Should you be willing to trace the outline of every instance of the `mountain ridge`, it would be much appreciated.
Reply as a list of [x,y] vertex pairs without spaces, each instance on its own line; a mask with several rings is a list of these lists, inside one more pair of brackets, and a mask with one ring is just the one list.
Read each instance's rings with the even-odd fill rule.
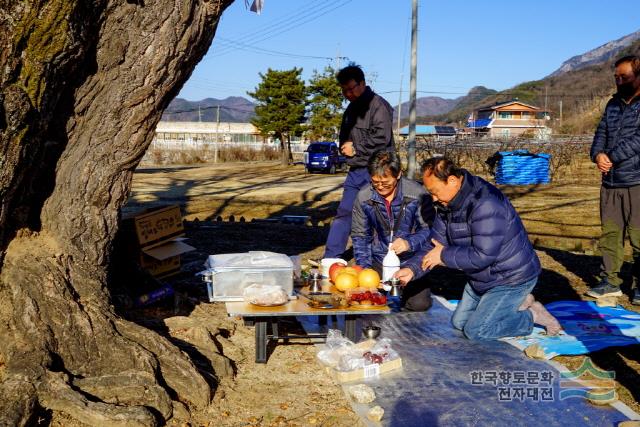
[[623,49],[631,45],[636,41],[640,39],[640,30],[639,30],[607,43],[581,54],[574,56],[563,62],[559,68],[546,77],[555,77],[564,73],[577,70],[592,65],[604,62],[610,59]]
[[245,98],[238,96],[231,96],[223,99],[218,99],[209,97],[198,101],[191,101],[181,98],[175,98],[169,105],[163,114],[162,121],[188,121],[195,122],[199,121],[208,122],[216,122],[218,119],[218,106],[219,108],[219,122],[249,122],[251,118],[255,116],[255,104]]

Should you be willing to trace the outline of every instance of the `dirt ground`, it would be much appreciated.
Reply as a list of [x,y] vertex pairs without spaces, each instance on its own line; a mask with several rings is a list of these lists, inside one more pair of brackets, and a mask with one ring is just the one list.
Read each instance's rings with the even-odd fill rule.
[[[227,319],[223,304],[204,304],[204,287],[195,276],[209,254],[266,250],[301,256],[303,260],[321,258],[329,224],[340,197],[344,175],[307,175],[301,166],[284,167],[274,163],[250,163],[139,169],[134,177],[132,194],[124,212],[131,212],[156,205],[180,203],[187,220],[187,235],[197,250],[183,256],[183,273],[167,280],[178,289],[178,298],[150,308],[129,312],[131,319],[187,317],[217,329],[215,345],[231,366],[231,371],[212,380],[216,395],[210,407],[184,420],[191,425],[231,426],[288,426],[301,425],[346,426],[361,425],[341,389],[324,374],[315,360],[315,347],[308,342],[276,346],[266,365],[254,364],[254,330],[245,326],[240,319]],[[590,299],[582,296],[589,285],[594,283],[599,263],[594,244],[599,232],[597,175],[588,170],[579,169],[547,186],[503,187],[520,213],[535,244],[544,269],[535,292],[535,297],[545,303],[562,299]],[[600,368],[615,371],[620,399],[636,411],[640,411],[640,346],[604,349],[588,355]],[[432,291],[447,298],[459,298],[464,282],[462,275],[443,270],[432,274]],[[282,215],[306,215],[310,217],[306,225],[283,224],[265,221]],[[584,357],[559,357],[555,359],[570,368],[579,367]],[[619,300],[625,307],[637,311],[625,297]],[[179,330],[170,332],[174,338],[185,339]]]

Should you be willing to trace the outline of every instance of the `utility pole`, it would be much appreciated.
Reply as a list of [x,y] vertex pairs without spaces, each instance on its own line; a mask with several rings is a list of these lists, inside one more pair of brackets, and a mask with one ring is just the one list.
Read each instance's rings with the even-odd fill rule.
[[544,110],[545,120],[547,119],[548,115],[548,111],[547,104],[548,106],[547,99],[548,99],[547,94],[548,86],[545,86],[545,93],[544,106]]
[[408,166],[407,175],[409,179],[414,179],[416,171],[416,117],[417,65],[417,22],[418,0],[412,0],[412,28],[411,51],[411,65],[410,88],[410,104],[409,127],[409,133],[407,143],[407,150]]
[[562,126],[563,114],[563,105],[562,98],[559,102],[559,117],[560,127]]
[[199,122],[203,121],[201,119],[201,111],[200,104],[198,104],[198,120]]
[[220,115],[220,105],[217,105],[216,122],[216,135],[214,149],[214,163],[217,163],[218,159],[218,153],[219,135]]

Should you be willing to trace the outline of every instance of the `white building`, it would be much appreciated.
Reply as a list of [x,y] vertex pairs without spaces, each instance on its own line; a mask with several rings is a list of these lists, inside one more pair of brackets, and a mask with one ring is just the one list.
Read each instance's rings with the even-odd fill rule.
[[245,144],[261,144],[267,141],[259,133],[256,127],[250,123],[212,122],[176,122],[160,121],[156,128],[153,144],[157,146],[197,146],[203,144],[232,144],[236,143]]

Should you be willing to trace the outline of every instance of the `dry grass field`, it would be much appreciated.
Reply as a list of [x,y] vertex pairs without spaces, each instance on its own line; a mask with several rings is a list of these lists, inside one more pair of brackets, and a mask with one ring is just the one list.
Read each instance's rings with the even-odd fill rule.
[[[184,273],[172,280],[177,284],[195,284],[194,273],[202,269],[202,264],[208,254],[265,250],[301,255],[303,259],[321,257],[330,219],[334,215],[340,196],[344,174],[330,175],[306,174],[300,165],[285,167],[275,162],[244,162],[237,163],[141,168],[134,175],[132,195],[124,211],[133,211],[159,204],[180,203],[188,221],[188,236],[197,250],[184,256]],[[599,262],[596,243],[599,232],[598,204],[599,190],[599,175],[582,150],[569,161],[554,166],[553,183],[546,185],[524,186],[501,186],[521,215],[544,267],[534,295],[544,303],[564,299],[589,299],[583,295],[589,285],[594,284]],[[266,373],[265,368],[252,363],[251,335],[237,320],[228,341],[230,358],[237,354],[235,378],[225,380],[218,386],[217,397],[206,415],[218,425],[354,425],[354,415],[336,387],[318,377],[308,346],[278,346],[272,357],[283,375],[281,381],[287,388],[281,393],[275,387],[264,400],[265,410],[248,408],[242,394],[250,391],[252,382]],[[630,346],[599,351],[588,355],[600,368],[615,371],[620,399],[640,413],[640,347]],[[448,298],[459,298],[464,281],[461,275],[443,271],[432,273],[433,291]],[[283,215],[309,215],[309,225],[292,225],[258,221],[277,217]],[[585,357],[559,357],[555,359],[570,368],[577,368]],[[309,409],[320,396],[324,396],[323,414]],[[219,322],[229,324],[222,310],[216,309],[207,316],[218,317]],[[626,308],[638,311],[624,296],[620,301]],[[299,401],[292,401],[290,395],[301,392]],[[206,309],[201,303],[194,311]],[[492,179],[481,169],[480,174]],[[627,282],[622,290],[629,291]],[[299,378],[309,378],[301,384]],[[299,391],[294,384],[297,377]]]

